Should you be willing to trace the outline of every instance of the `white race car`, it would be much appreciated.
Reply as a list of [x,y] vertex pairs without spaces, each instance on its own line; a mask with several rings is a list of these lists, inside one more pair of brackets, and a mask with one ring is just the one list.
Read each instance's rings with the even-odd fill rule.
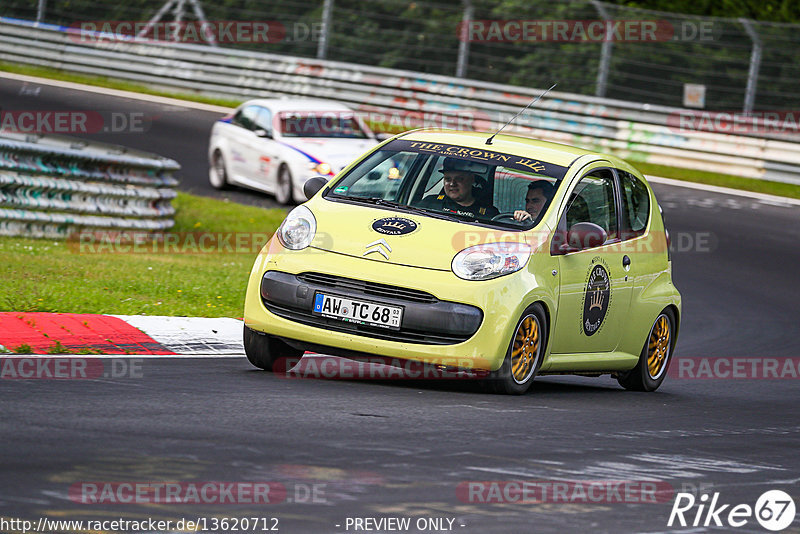
[[379,142],[376,136],[349,107],[333,101],[304,99],[300,100],[257,99],[243,103],[231,114],[217,121],[212,128],[209,149],[209,179],[212,186],[220,190],[229,185],[237,185],[274,194],[280,204],[306,201],[301,188],[308,178],[320,175],[331,178],[358,156]]

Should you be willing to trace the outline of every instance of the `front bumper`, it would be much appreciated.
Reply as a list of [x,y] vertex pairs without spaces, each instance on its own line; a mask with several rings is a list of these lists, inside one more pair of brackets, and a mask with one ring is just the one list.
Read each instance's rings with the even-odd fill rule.
[[[278,271],[267,271],[262,278],[260,289],[262,300],[266,309],[277,316],[303,324],[340,332],[349,332],[372,338],[394,341],[406,341],[437,345],[455,344],[466,341],[476,333],[483,319],[483,312],[478,307],[452,302],[440,301],[430,293],[343,277],[311,272],[295,275]],[[349,323],[312,314],[315,295],[319,292],[339,295],[403,308],[403,316],[400,330]]]
[[[256,260],[250,275],[245,303],[244,321],[247,327],[287,340],[294,346],[319,351],[326,347],[361,353],[461,368],[497,370],[503,362],[517,321],[528,303],[540,299],[552,310],[555,296],[546,284],[531,272],[525,270],[489,281],[473,282],[459,279],[451,272],[405,266],[358,258],[311,248],[298,251],[286,250],[273,238]],[[376,285],[391,286],[408,292],[397,296],[405,308],[401,332],[346,323],[311,315],[310,310],[317,290],[324,287],[328,292],[394,305],[393,297],[370,294]],[[325,287],[329,279],[342,279],[358,283],[342,292]],[[433,298],[432,302],[422,302],[423,294]],[[421,299],[409,307],[408,298]],[[310,271],[318,277],[308,278]]]

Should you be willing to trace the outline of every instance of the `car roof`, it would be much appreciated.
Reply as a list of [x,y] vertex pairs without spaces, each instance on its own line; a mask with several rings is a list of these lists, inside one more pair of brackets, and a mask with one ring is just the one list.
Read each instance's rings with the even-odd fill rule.
[[523,156],[529,156],[547,162],[566,167],[582,156],[591,155],[599,158],[608,159],[607,155],[567,145],[508,134],[500,134],[493,138],[491,146],[486,144],[486,140],[490,137],[492,133],[434,129],[420,129],[404,133],[402,137],[405,140],[450,144],[496,152],[506,153]]
[[251,105],[257,105],[270,108],[273,112],[292,111],[353,111],[348,106],[336,101],[320,99],[255,99],[243,103],[240,107]]

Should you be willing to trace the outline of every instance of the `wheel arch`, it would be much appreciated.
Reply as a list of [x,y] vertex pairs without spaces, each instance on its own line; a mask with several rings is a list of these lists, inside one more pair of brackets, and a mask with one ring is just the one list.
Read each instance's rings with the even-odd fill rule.
[[681,322],[680,317],[680,309],[673,303],[665,307],[664,310],[670,310],[673,314],[675,321],[674,326],[675,330],[672,341],[672,347],[671,349],[674,354],[674,352],[680,330],[680,326]]

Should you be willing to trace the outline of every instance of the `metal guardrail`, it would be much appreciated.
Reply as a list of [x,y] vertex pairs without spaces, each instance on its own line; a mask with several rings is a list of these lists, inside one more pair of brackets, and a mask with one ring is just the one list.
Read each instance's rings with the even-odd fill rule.
[[145,233],[165,230],[173,226],[171,199],[176,196],[175,187],[178,182],[170,175],[181,167],[174,161],[144,154],[120,153],[118,147],[74,141],[63,137],[0,133],[0,235],[58,238],[65,238],[83,229],[136,230]]
[[[352,64],[179,43],[112,40],[110,36],[83,36],[73,29],[51,26],[34,27],[31,23],[0,18],[0,61],[38,65],[87,74],[124,79],[184,93],[197,93],[234,99],[284,96],[325,98],[342,101],[373,118],[378,114],[386,117],[415,118],[425,123],[426,114],[451,119],[454,124],[466,120],[477,129],[489,129],[501,124],[541,91],[512,86]],[[688,110],[565,93],[552,92],[516,122],[512,130],[543,139],[614,153],[630,160],[739,175],[752,178],[800,184],[800,133],[771,133],[757,120],[754,131],[736,135],[714,131],[684,130],[675,127],[681,113]]]

